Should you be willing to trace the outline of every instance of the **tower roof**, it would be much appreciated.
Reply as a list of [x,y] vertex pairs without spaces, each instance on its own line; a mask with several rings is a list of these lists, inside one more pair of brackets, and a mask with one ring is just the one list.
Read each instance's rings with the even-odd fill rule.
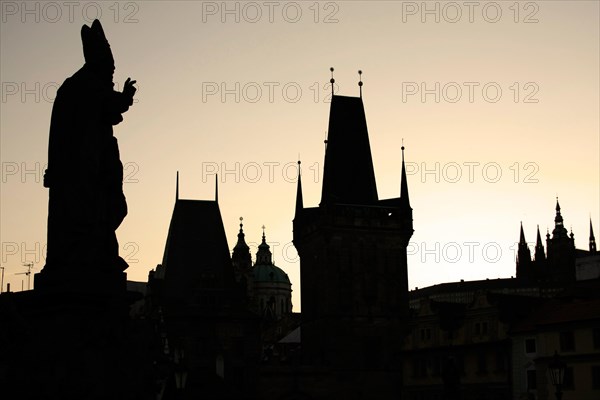
[[327,146],[325,157],[321,204],[349,204],[366,205],[375,204],[378,200],[376,184],[368,134],[364,106],[361,98],[334,95],[331,102]]
[[229,249],[218,204],[214,201],[188,200],[178,199],[175,204],[167,239],[162,264],[165,268],[165,283],[167,287],[167,296],[174,297],[187,297],[195,291],[194,283],[209,277],[212,287],[224,289],[232,287],[234,281]]

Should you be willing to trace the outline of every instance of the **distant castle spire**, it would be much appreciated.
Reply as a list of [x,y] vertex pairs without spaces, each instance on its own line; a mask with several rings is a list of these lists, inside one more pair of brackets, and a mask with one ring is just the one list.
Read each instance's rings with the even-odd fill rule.
[[535,250],[535,260],[536,262],[540,262],[545,259],[545,255],[544,246],[543,246],[539,228],[539,224],[537,227],[537,234]]
[[524,233],[523,228],[522,222],[521,220],[520,227],[520,238],[519,245],[527,245],[527,242],[526,242]]
[[522,222],[521,221],[520,228],[520,237],[518,246],[517,261],[517,278],[531,278],[533,274],[531,267],[531,254],[527,243],[525,239]]
[[592,225],[592,221],[590,217],[590,230],[589,245],[589,249],[590,253],[595,254],[597,251],[595,239]]
[[564,222],[561,213],[560,209],[561,210],[559,202],[557,196],[556,206],[555,227],[552,233],[553,233],[553,239],[558,238],[567,238],[568,236],[568,232],[564,226]]

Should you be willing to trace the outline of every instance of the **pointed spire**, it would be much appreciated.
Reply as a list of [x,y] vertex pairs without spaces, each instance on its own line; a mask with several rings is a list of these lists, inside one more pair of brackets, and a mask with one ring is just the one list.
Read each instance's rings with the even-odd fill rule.
[[250,251],[249,247],[245,241],[245,235],[243,231],[243,217],[239,217],[240,223],[239,225],[240,227],[238,235],[237,234],[238,239],[232,253],[232,262],[236,276],[236,280],[240,280],[242,275],[251,268],[252,263]]
[[521,220],[520,227],[520,239],[519,244],[522,245],[524,244],[527,245],[527,242],[526,242],[524,233],[523,228],[522,222]]
[[298,160],[298,170],[297,189],[296,204],[295,215],[299,215],[298,214],[303,208],[303,197],[302,193],[301,174],[301,162],[302,161]]
[[406,173],[405,163],[404,156],[404,152],[405,148],[403,144],[403,138],[402,141],[402,148],[401,146],[402,154],[402,161],[401,184],[401,189],[400,200],[402,205],[410,207],[409,195],[408,188]]
[[568,236],[568,232],[564,226],[564,223],[563,218],[561,214],[561,209],[559,204],[558,197],[556,199],[556,205],[555,228],[553,231],[553,239],[556,238],[562,237],[566,238]]
[[590,218],[590,228],[589,245],[589,249],[590,253],[595,254],[597,251],[595,239],[593,230],[591,216]]
[[537,225],[537,233],[535,251],[535,261],[540,262],[545,259],[545,253],[544,249],[539,228],[539,225]]
[[179,171],[177,171],[176,178],[176,202],[179,198]]
[[362,100],[362,88],[363,84],[362,79],[362,71],[360,70],[358,71],[359,77],[359,84],[358,82],[359,90],[359,95]]
[[218,174],[215,174],[215,202],[218,203]]
[[270,250],[270,246],[266,242],[265,230],[265,226],[263,224],[262,229],[263,231],[261,244],[258,246],[258,250],[256,256],[256,265],[272,265],[272,254]]
[[522,222],[521,221],[520,228],[520,237],[518,246],[517,261],[517,272],[517,278],[524,279],[530,278],[533,272],[530,267],[531,261],[531,254],[527,243],[525,239]]
[[240,226],[239,232],[237,236],[238,240],[235,247],[234,248],[234,254],[236,250],[237,249],[245,249],[246,251],[250,247],[246,244],[245,239],[245,235],[243,231],[243,217],[239,217],[240,222],[239,226]]

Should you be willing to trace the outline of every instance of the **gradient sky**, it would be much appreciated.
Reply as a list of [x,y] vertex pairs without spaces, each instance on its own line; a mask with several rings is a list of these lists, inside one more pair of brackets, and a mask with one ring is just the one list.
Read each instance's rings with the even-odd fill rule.
[[555,199],[559,195],[566,227],[573,230],[577,247],[587,249],[590,217],[600,238],[599,45],[599,3],[595,1],[479,2],[471,3],[369,1],[305,2],[15,2],[3,1],[0,40],[2,96],[1,111],[1,156],[2,168],[0,229],[5,280],[15,291],[28,286],[22,262],[33,261],[37,273],[44,265],[48,192],[42,185],[52,101],[58,86],[84,64],[79,29],[99,14],[116,61],[115,81],[120,88],[128,76],[138,81],[137,103],[124,115],[125,121],[115,128],[125,169],[125,190],[130,212],[117,233],[130,280],[146,281],[148,271],[161,262],[174,201],[176,171],[180,171],[180,198],[214,199],[214,171],[220,172],[219,201],[230,248],[235,244],[240,215],[254,255],[263,224],[277,264],[292,278],[294,310],[300,310],[299,261],[291,243],[295,193],[296,160],[302,159],[305,207],[319,205],[325,138],[328,122],[329,67],[335,67],[336,94],[358,96],[358,69],[363,71],[363,95],[380,199],[399,196],[402,138],[404,140],[415,231],[409,251],[409,287],[414,288],[450,281],[506,277],[515,275],[515,245],[522,220],[527,240],[534,242],[537,223],[543,233],[553,226]]

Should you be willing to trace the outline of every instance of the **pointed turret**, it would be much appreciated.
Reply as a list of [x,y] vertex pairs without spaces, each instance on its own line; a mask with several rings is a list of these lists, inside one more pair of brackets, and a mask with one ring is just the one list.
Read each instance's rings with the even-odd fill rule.
[[299,159],[298,164],[298,171],[297,188],[296,205],[295,210],[295,214],[297,217],[299,213],[303,208],[303,198],[302,194],[301,173],[301,162]]
[[405,148],[403,144],[401,148],[402,152],[402,161],[401,184],[401,192],[400,201],[402,206],[410,208],[410,204],[408,186],[406,172],[404,154]]
[[256,265],[272,265],[272,254],[270,250],[270,246],[266,243],[265,228],[263,224],[262,230],[263,228],[262,243],[258,246],[258,250],[256,256]]
[[252,264],[250,251],[249,247],[245,241],[245,235],[243,231],[243,217],[240,217],[239,232],[237,236],[238,238],[236,245],[233,249],[232,256],[232,262],[234,269],[236,280],[239,282],[244,273],[250,270]]
[[589,246],[589,250],[591,254],[595,254],[597,251],[595,239],[593,230],[591,218],[590,219],[590,227]]
[[538,263],[545,261],[545,252],[544,247],[542,243],[541,234],[540,235],[539,224],[537,227],[537,234],[535,250],[535,261]]
[[248,263],[251,263],[251,257],[249,251],[249,247],[245,241],[245,235],[243,231],[243,217],[240,217],[239,232],[237,236],[238,238],[237,242],[233,250],[232,257],[235,259],[238,255],[237,259],[241,257],[248,260]]

